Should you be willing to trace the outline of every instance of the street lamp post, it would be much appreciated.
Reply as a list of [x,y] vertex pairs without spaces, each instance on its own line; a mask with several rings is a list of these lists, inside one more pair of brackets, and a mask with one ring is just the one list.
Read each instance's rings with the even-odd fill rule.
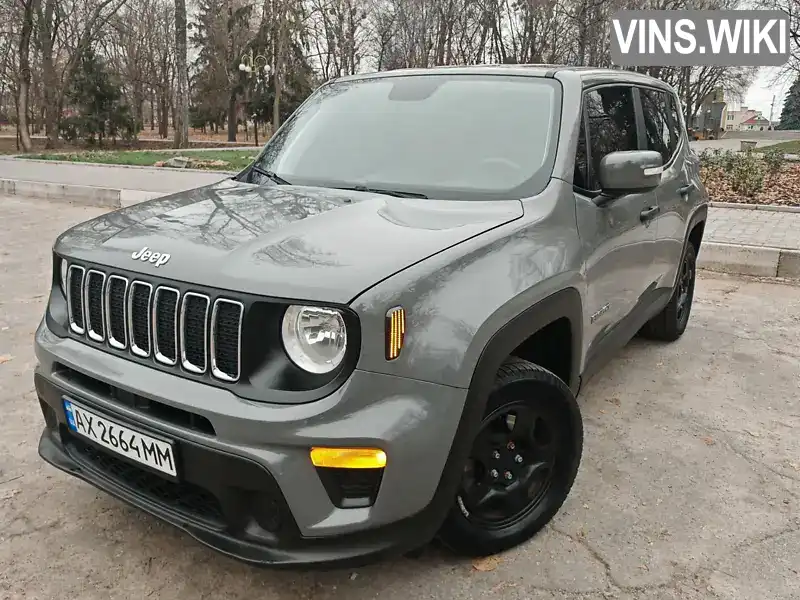
[[[238,66],[239,71],[247,78],[248,82],[245,86],[245,105],[249,104],[249,97],[250,87],[249,80],[257,73],[259,68],[263,71],[265,77],[269,75],[271,68],[265,55],[255,55],[251,48],[249,52],[242,55],[240,64]],[[254,123],[255,145],[259,145],[258,139],[257,114],[255,113],[252,115]]]

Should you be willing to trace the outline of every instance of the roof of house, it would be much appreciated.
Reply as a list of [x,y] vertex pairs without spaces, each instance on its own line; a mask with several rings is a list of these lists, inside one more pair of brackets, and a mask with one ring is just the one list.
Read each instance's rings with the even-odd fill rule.
[[768,119],[767,119],[762,116],[755,115],[743,122],[742,124],[756,124],[769,123]]

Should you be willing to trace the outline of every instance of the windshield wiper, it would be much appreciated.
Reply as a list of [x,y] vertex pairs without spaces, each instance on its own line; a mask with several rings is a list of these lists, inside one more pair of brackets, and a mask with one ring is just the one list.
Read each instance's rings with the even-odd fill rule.
[[338,189],[374,193],[403,198],[416,198],[427,199],[426,195],[418,193],[384,189],[372,188],[361,185],[355,185],[357,186],[343,187],[335,188]]
[[255,165],[251,166],[251,170],[263,176],[268,178],[274,182],[280,185],[291,185],[288,181],[282,178],[276,174],[274,172],[262,169]]

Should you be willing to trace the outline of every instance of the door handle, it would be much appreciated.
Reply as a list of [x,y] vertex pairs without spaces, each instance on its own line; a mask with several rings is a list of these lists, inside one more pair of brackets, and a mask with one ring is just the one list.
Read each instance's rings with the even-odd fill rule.
[[690,184],[678,188],[678,191],[681,196],[687,196],[695,187],[694,183],[690,183]]
[[647,222],[653,218],[659,213],[660,209],[658,206],[652,206],[640,212],[640,220],[643,222]]

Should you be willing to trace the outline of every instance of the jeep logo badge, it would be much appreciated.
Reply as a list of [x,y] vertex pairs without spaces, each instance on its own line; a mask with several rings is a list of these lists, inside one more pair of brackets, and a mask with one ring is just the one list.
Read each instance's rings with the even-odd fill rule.
[[142,249],[131,254],[131,258],[153,264],[158,267],[167,263],[172,255],[165,253],[154,252],[150,250],[145,245]]

